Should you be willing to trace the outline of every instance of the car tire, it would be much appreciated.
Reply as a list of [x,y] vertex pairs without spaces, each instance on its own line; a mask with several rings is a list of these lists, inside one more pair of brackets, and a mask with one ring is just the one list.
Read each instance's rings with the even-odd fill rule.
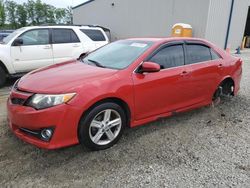
[[6,74],[5,70],[1,67],[0,68],[0,88],[4,86],[6,82],[7,77]]
[[123,130],[127,122],[125,112],[118,104],[110,102],[106,102],[96,106],[91,109],[87,113],[80,121],[78,131],[78,135],[79,141],[81,145],[85,146],[91,150],[103,150],[113,146],[113,145],[117,143],[121,136],[122,136]]

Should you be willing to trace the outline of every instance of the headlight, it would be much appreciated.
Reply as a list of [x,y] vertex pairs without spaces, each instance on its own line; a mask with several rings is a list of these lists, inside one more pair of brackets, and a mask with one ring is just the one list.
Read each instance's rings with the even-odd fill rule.
[[70,93],[68,94],[52,95],[36,94],[34,95],[27,101],[26,106],[29,106],[34,108],[38,110],[47,108],[51,107],[65,103],[69,102],[76,94],[74,93]]

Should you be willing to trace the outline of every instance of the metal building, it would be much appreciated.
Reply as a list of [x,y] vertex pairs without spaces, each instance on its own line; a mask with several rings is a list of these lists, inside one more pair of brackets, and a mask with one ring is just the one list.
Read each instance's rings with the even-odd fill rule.
[[193,28],[193,33],[194,37],[206,38],[219,46],[223,48],[227,46],[234,49],[241,45],[246,28],[247,23],[248,11],[250,4],[250,0],[90,0],[73,8],[73,20],[74,24],[94,24],[101,25],[110,29],[112,34],[112,40],[133,37],[166,37],[171,35],[171,29],[174,24],[180,22],[190,24]]

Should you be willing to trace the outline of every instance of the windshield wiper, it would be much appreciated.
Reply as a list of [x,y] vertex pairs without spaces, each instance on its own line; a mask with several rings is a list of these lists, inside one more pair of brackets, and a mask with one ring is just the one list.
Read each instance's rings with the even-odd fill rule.
[[86,59],[95,65],[99,67],[106,68],[106,67],[101,64],[100,63],[96,61],[91,59]]

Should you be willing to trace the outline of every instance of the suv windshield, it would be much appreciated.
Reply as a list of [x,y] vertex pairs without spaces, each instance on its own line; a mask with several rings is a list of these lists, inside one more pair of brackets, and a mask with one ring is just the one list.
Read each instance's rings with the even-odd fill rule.
[[114,42],[105,46],[90,54],[83,59],[83,62],[95,62],[95,66],[97,63],[99,67],[105,67],[115,69],[123,69],[127,67],[134,61],[150,47],[152,46],[153,42],[145,41],[126,40],[122,40],[120,41]]
[[8,43],[21,32],[24,30],[25,30],[25,28],[21,28],[17,30],[16,30],[12,33],[8,35],[8,36],[3,39],[3,43],[6,44]]

